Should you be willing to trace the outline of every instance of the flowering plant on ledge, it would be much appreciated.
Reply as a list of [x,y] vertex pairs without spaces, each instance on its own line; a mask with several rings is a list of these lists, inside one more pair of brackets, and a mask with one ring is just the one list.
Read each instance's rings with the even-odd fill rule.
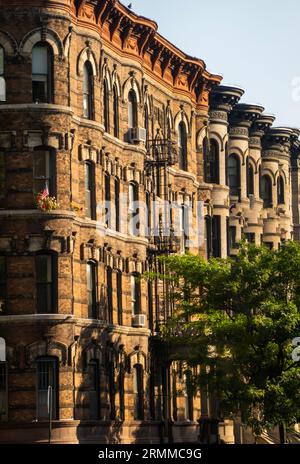
[[59,206],[55,197],[50,197],[49,194],[48,188],[45,188],[44,190],[34,195],[36,205],[38,209],[44,212],[50,212],[57,209],[58,207]]

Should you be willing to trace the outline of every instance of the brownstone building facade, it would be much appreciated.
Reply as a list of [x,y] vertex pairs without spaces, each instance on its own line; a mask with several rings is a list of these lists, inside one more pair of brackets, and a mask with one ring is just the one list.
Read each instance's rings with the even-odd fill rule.
[[[160,340],[160,327],[171,313],[165,282],[139,279],[145,271],[161,271],[157,257],[163,253],[192,251],[209,257],[235,255],[238,241],[245,235],[249,241],[275,247],[292,238],[299,239],[299,130],[272,127],[275,118],[265,114],[262,107],[238,103],[244,92],[240,89],[220,86],[221,78],[208,72],[204,62],[187,56],[159,34],[155,22],[139,17],[115,0],[2,1],[0,11],[0,336],[5,340],[6,362],[0,363],[0,442],[47,442],[48,424],[48,386],[52,393],[53,443],[153,443],[179,441],[240,441],[240,431],[218,415],[217,402],[206,392],[194,396],[189,381],[192,372],[183,357],[169,351]],[[35,193],[46,191],[57,200],[58,207],[44,212],[35,203]],[[189,243],[185,230],[187,210],[190,224],[203,239]],[[172,212],[165,221],[166,204],[175,204],[179,214]],[[201,221],[197,223],[197,207],[201,205]]]

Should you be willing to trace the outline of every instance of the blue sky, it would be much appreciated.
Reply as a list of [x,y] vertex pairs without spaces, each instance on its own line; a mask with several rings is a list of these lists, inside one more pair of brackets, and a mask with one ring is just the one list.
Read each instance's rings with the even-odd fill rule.
[[155,20],[158,24],[160,33],[188,54],[204,59],[209,71],[221,74],[224,78],[223,83],[242,87],[246,91],[243,101],[260,104],[266,108],[266,112],[276,115],[275,125],[300,127],[300,1],[297,0],[155,0],[122,0],[126,5],[131,2],[136,13]]

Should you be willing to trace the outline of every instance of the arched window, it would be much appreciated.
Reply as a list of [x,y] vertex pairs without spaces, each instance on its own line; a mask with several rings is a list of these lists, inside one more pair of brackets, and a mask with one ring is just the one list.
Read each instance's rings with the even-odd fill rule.
[[5,102],[6,100],[6,91],[5,72],[5,67],[4,63],[5,61],[5,57],[4,50],[2,46],[0,46],[0,102]]
[[93,92],[93,71],[91,63],[88,61],[86,61],[83,68],[83,114],[84,118],[91,119],[93,119],[94,115],[93,106],[94,99]]
[[189,421],[193,421],[193,400],[192,379],[192,374],[190,370],[188,370],[184,375],[185,389],[184,387],[185,407],[185,419]]
[[263,177],[262,175],[261,187],[262,193],[262,197],[264,204],[264,208],[272,208],[273,204],[272,193],[272,181],[270,177],[271,176],[265,175]]
[[118,232],[120,232],[120,180],[117,178],[115,178],[115,230]]
[[53,99],[52,84],[53,86],[53,55],[52,50],[48,44],[44,43],[39,43],[33,47],[32,52],[32,92],[33,102],[38,103],[51,103]]
[[48,189],[48,191],[50,196],[55,196],[56,191],[55,178],[55,173],[56,171],[55,166],[56,162],[56,158],[54,150],[45,148],[37,148],[33,153],[33,187],[34,193],[38,193]]
[[144,125],[146,132],[146,146],[148,145],[149,137],[149,116],[148,105],[146,104],[144,108]]
[[6,264],[6,257],[4,256],[0,256],[0,315],[4,313],[7,295],[6,294],[6,281],[7,283],[6,277],[7,273]]
[[130,183],[129,186],[129,216],[130,214],[129,230],[131,235],[138,236],[139,234],[139,210],[137,204],[139,200],[139,194],[138,185],[135,183]]
[[89,392],[89,420],[96,420],[100,419],[100,378],[99,359],[91,359],[88,365]]
[[93,319],[97,319],[98,315],[97,306],[97,264],[93,261],[88,261],[86,269],[87,281],[87,298],[88,314],[88,318]]
[[219,184],[219,145],[217,141],[213,139],[210,142],[210,147],[208,147],[208,141],[206,136],[203,141],[203,154],[204,162],[205,182],[215,184]]
[[52,420],[58,420],[59,416],[59,401],[58,403],[59,395],[58,362],[57,358],[47,357],[42,357],[37,359],[37,367],[36,371],[37,375],[37,418],[41,420],[49,419],[49,413],[48,409],[49,399],[49,387],[51,387],[51,416]]
[[141,314],[141,285],[138,274],[132,274],[131,277],[131,298],[132,314],[135,315]]
[[105,221],[106,227],[110,229],[111,227],[111,179],[110,175],[107,171],[105,174],[104,182],[105,196]]
[[133,368],[133,381],[134,403],[134,420],[143,420],[144,418],[144,378],[143,366],[140,364],[136,364]]
[[123,306],[122,295],[123,291],[122,284],[122,272],[119,270],[118,269],[116,277],[117,281],[117,301],[118,321],[118,325],[122,326],[123,324]]
[[240,197],[240,161],[237,155],[230,155],[228,159],[228,182],[230,190],[230,195]]
[[134,128],[138,126],[137,103],[137,99],[135,91],[132,88],[129,92],[128,97],[128,128]]
[[5,152],[0,150],[0,200],[2,200],[5,196],[6,188],[6,184],[5,165]]
[[112,268],[108,266],[106,270],[106,274],[107,302],[107,321],[111,324],[113,324],[113,287],[112,289],[113,283],[113,273]]
[[114,137],[119,138],[119,99],[117,86],[118,85],[114,84],[113,89],[113,108],[114,128]]
[[104,123],[105,131],[109,133],[110,131],[110,123],[109,104],[109,92],[108,83],[106,79],[104,79],[103,86],[103,119]]
[[247,196],[254,195],[254,169],[253,165],[249,160],[249,158],[247,158],[246,166],[247,172]]
[[179,168],[182,170],[187,171],[188,166],[187,159],[187,131],[185,123],[182,120],[179,124],[178,131],[178,136],[179,156]]
[[38,253],[35,258],[36,289],[36,307],[37,313],[41,314],[56,313],[57,311],[57,257],[56,253]]
[[277,200],[278,204],[284,204],[285,202],[285,185],[284,181],[283,176],[280,175],[278,178],[277,183]]
[[96,221],[96,206],[95,183],[95,167],[93,163],[88,161],[89,162],[85,162],[85,199],[86,213],[86,217]]

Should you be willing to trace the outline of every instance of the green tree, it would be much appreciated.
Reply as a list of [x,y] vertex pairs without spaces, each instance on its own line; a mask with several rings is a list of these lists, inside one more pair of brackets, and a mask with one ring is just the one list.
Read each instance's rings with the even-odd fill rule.
[[242,242],[237,257],[224,260],[212,259],[208,262],[198,256],[189,255],[165,257],[168,278],[172,283],[171,297],[175,313],[164,329],[164,337],[174,346],[190,345],[188,362],[192,365],[206,366],[195,380],[197,386],[206,385],[219,397],[221,415],[235,418],[239,413],[243,424],[250,427],[258,437],[264,429],[271,429],[279,425],[281,442],[285,442],[285,428],[299,422],[300,414],[300,364],[292,361],[293,339],[300,336],[300,245],[294,242],[289,242],[278,250],[270,250],[265,247],[258,247]]

